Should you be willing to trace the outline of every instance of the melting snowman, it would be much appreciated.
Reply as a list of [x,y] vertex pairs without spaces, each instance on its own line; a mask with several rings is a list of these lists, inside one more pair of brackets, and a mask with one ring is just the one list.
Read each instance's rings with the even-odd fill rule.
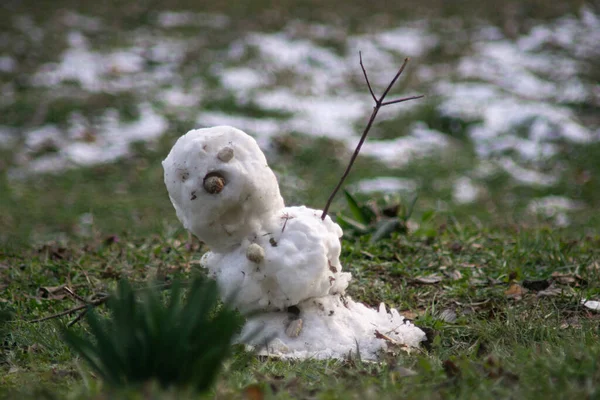
[[[343,358],[358,350],[363,359],[374,360],[392,343],[415,348],[425,337],[425,333],[405,319],[394,308],[388,311],[382,302],[378,310],[369,308],[344,295],[352,274],[343,271],[340,261],[342,229],[328,216],[321,220],[321,211],[304,207],[286,207],[280,194],[277,180],[264,155],[253,138],[240,130],[225,125],[209,128],[193,130],[180,137],[163,163],[165,183],[177,215],[184,226],[212,249],[203,256],[201,263],[218,282],[223,298],[233,298],[235,306],[243,312],[259,311],[249,318],[240,337],[247,337],[246,344],[262,349],[262,353],[287,358]],[[259,335],[249,334],[258,331]]]

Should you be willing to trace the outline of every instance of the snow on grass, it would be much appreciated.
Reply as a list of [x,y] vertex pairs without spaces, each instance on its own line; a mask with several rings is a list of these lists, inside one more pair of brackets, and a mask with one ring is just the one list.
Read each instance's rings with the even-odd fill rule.
[[[108,49],[97,48],[92,33],[106,28],[103,20],[69,12],[63,18],[67,33],[67,47],[54,62],[43,64],[31,75],[31,83],[38,88],[68,91],[74,84],[85,93],[132,93],[138,103],[153,101],[156,126],[165,131],[165,115],[185,123],[195,121],[200,126],[223,124],[234,125],[254,135],[264,147],[273,136],[291,132],[335,138],[353,149],[373,105],[358,65],[358,50],[362,52],[373,86],[378,93],[385,87],[405,57],[414,57],[399,85],[411,80],[411,89],[389,95],[413,95],[415,89],[428,96],[425,100],[409,102],[383,109],[379,120],[408,117],[433,104],[435,115],[463,123],[481,165],[488,160],[523,185],[552,186],[558,182],[560,170],[547,171],[546,164],[559,154],[562,142],[589,143],[600,140],[600,129],[579,119],[579,105],[600,106],[599,86],[587,79],[600,52],[600,17],[590,9],[584,8],[578,16],[569,16],[534,26],[529,32],[514,39],[505,38],[499,29],[484,25],[474,34],[457,59],[431,63],[430,55],[446,45],[460,29],[453,33],[435,31],[427,20],[412,21],[386,30],[372,28],[359,34],[350,34],[344,27],[292,21],[276,33],[245,32],[220,51],[212,51],[202,36],[181,36],[177,28],[219,30],[230,29],[228,16],[186,12],[158,12],[154,31],[135,29],[121,47]],[[408,165],[414,159],[444,151],[449,146],[448,133],[433,129],[424,121],[414,120],[404,136],[387,140],[367,140],[362,152],[395,167]],[[75,144],[68,140],[57,141],[58,154],[83,165],[114,160],[111,154],[126,155],[118,138],[116,148],[78,139]],[[44,33],[29,17],[14,18],[15,27],[32,38]],[[202,109],[214,95],[223,98],[233,98],[235,103],[231,110]],[[198,65],[207,64],[210,78],[188,67],[185,60],[199,55]],[[18,66],[10,53],[0,56],[0,70],[13,71]],[[234,106],[255,105],[266,113],[264,118],[249,116]],[[455,201],[462,202],[471,198],[472,191],[460,190],[470,196],[454,195]],[[40,165],[58,165],[47,161],[47,153]],[[278,112],[279,118],[269,117],[269,112]],[[10,95],[4,101],[14,101]]]
[[[21,161],[22,166],[9,171],[12,178],[23,177],[30,173],[51,172],[58,172],[70,168],[113,162],[129,154],[130,145],[135,142],[145,142],[155,140],[164,134],[167,128],[167,120],[161,115],[154,111],[150,104],[141,104],[139,108],[140,118],[132,122],[121,122],[117,110],[107,110],[100,124],[93,127],[76,115],[72,118],[70,128],[65,132],[52,125],[47,125],[29,132],[25,133],[25,149],[17,155],[17,159]],[[36,157],[35,153],[45,151],[41,156]]]
[[474,202],[478,199],[479,195],[479,188],[476,186],[471,178],[463,176],[457,179],[454,183],[452,195],[454,202],[460,204],[469,204]]
[[406,178],[382,176],[377,178],[361,180],[356,185],[356,191],[368,194],[373,193],[390,193],[407,192],[412,193],[416,191],[418,186],[415,180]]
[[409,135],[390,140],[371,140],[364,143],[361,152],[365,155],[370,155],[392,166],[397,167],[406,165],[415,159],[434,154],[434,152],[443,150],[449,143],[447,136],[438,131],[430,129],[423,122],[415,122],[409,130]]

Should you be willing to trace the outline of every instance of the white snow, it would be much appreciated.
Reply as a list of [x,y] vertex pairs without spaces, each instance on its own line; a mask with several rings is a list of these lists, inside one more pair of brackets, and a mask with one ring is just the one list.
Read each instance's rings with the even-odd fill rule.
[[[342,271],[340,260],[342,229],[328,216],[322,221],[321,211],[303,207],[284,207],[277,181],[256,141],[240,130],[227,126],[209,128],[192,130],[178,140],[163,163],[165,183],[178,217],[185,227],[209,245],[211,250],[203,256],[201,263],[217,281],[224,298],[231,299],[241,311],[262,311],[256,316],[251,316],[240,337],[245,343],[257,345],[269,340],[266,352],[282,357],[303,358],[342,358],[355,351],[358,343],[363,358],[374,360],[388,345],[379,333],[402,345],[417,346],[424,338],[424,333],[403,319],[395,309],[387,312],[383,304],[378,311],[343,297],[352,275]],[[216,173],[222,178],[217,190],[205,184],[206,180],[214,178]],[[250,340],[247,335],[258,327],[262,328],[260,334]]]
[[[183,12],[157,12],[154,29],[135,29],[120,48],[98,48],[95,34],[108,26],[103,19],[70,12],[61,13],[68,46],[54,61],[42,65],[29,76],[32,85],[53,90],[60,95],[74,91],[73,82],[84,92],[117,94],[126,92],[134,95],[136,102],[155,101],[165,107],[157,112],[186,123],[195,120],[201,126],[232,124],[250,132],[263,146],[275,135],[292,131],[310,135],[334,138],[353,150],[372,106],[358,63],[357,55],[360,50],[374,88],[380,93],[406,56],[414,57],[400,83],[410,78],[411,85],[432,100],[414,101],[382,110],[379,120],[402,117],[423,107],[436,106],[435,113],[467,123],[466,134],[473,144],[479,161],[493,160],[520,184],[552,186],[560,180],[561,169],[544,170],[549,161],[561,154],[561,143],[565,141],[582,144],[600,141],[600,129],[579,117],[579,104],[600,105],[600,86],[588,80],[593,61],[600,56],[600,18],[595,10],[583,6],[578,15],[568,15],[548,22],[536,23],[528,33],[507,39],[499,28],[485,26],[469,37],[455,21],[444,21],[442,32],[427,20],[410,21],[388,29],[373,26],[359,34],[352,34],[342,25],[313,24],[300,20],[291,21],[275,33],[250,31],[233,41],[226,50],[217,52],[205,43],[203,37],[180,35],[175,28],[189,27],[227,30],[230,22],[226,15]],[[414,121],[413,132],[393,140],[368,140],[362,153],[400,168],[413,159],[445,150],[451,142],[445,132],[436,132],[421,121]],[[286,115],[276,118],[254,118],[234,111],[222,112],[202,108],[213,94],[212,90],[233,98],[241,107],[251,102],[266,111],[283,111]],[[190,55],[210,59],[209,73],[221,86],[213,90],[186,62]],[[28,16],[15,16],[12,21],[24,36],[37,41],[45,32]],[[438,63],[423,62],[439,46],[460,52],[459,58]],[[12,72],[19,69],[13,54],[1,54],[0,71]],[[92,152],[102,150],[79,145],[78,154],[88,153],[87,159],[109,160],[112,156]],[[11,104],[16,98],[11,83],[3,86],[3,104]],[[446,30],[449,38],[460,37],[466,50],[450,48],[457,45],[444,37]],[[333,41],[340,46],[327,46],[323,40]],[[60,149],[71,144],[68,140],[62,140]],[[105,146],[103,151],[112,152],[111,146]]]
[[582,305],[591,310],[596,311],[600,311],[600,301],[582,299],[581,301]]
[[[307,299],[342,293],[346,288],[351,275],[342,271],[339,259],[341,251],[340,238],[342,234],[341,228],[328,217],[324,221],[320,219],[321,212],[304,207],[287,207],[282,209],[272,209],[269,215],[265,215],[260,228],[244,239],[239,247],[233,251],[207,253],[202,260],[203,264],[219,282],[226,298],[236,295],[237,306],[244,311],[257,310],[282,311]],[[265,255],[263,262],[255,263],[246,258],[246,248],[252,244],[257,244],[264,249]]]
[[176,12],[174,11],[163,11],[158,14],[157,21],[158,25],[164,28],[173,28],[191,26],[198,26],[216,28],[225,28],[229,23],[229,19],[226,15],[213,13]]
[[453,191],[453,199],[456,203],[461,204],[467,204],[475,202],[477,199],[479,194],[479,190],[471,178],[463,176],[457,179],[454,184]]
[[[405,319],[394,309],[387,311],[385,305],[381,304],[378,310],[372,309],[347,297],[337,295],[306,300],[299,304],[303,327],[298,337],[292,338],[286,335],[281,328],[294,319],[285,313],[267,313],[250,320],[243,330],[242,337],[260,329],[262,334],[249,343],[260,349],[259,354],[270,355],[291,359],[310,359],[343,358],[359,353],[362,360],[376,360],[388,347],[389,342],[376,336],[376,332],[384,335],[391,339],[392,343],[409,347],[418,347],[423,338],[423,332]],[[262,349],[264,336],[271,338],[266,347]]]
[[406,178],[392,177],[386,177],[382,176],[377,178],[361,180],[356,185],[356,190],[363,193],[372,193],[377,192],[384,193],[411,192],[415,192],[418,186],[414,180]]
[[[239,245],[243,240],[259,231],[263,221],[271,213],[284,207],[275,175],[268,166],[265,157],[254,139],[241,131],[231,127],[215,127],[193,130],[180,137],[163,163],[165,171],[165,183],[178,217],[185,227],[217,251],[225,251]],[[223,176],[226,184],[219,194],[208,194],[203,187],[203,182],[207,174],[217,172]],[[217,154],[225,147],[233,148],[233,158],[226,162],[219,160]]]
[[[390,140],[369,140],[364,143],[360,154],[370,155],[392,166],[396,167],[403,166],[414,160],[424,156],[433,154],[437,150],[441,150],[446,147],[449,142],[446,135],[438,131],[428,128],[423,122],[417,122],[412,125],[409,135]],[[357,143],[358,139],[352,142]]]
[[0,149],[8,149],[13,148],[17,140],[16,129],[0,125]]
[[[17,178],[32,173],[48,172],[55,173],[70,168],[112,162],[129,154],[130,145],[135,142],[147,142],[155,140],[164,134],[167,127],[166,119],[154,111],[150,105],[142,103],[139,107],[140,118],[132,122],[121,122],[116,110],[107,110],[99,124],[93,126],[80,115],[75,113],[71,116],[69,129],[65,132],[52,125],[46,125],[25,133],[25,150],[19,153],[17,158],[21,160],[23,165],[11,171],[11,176]],[[53,153],[35,157],[35,153],[45,149],[52,149]],[[90,136],[86,141],[86,134]]]
[[527,209],[530,213],[552,219],[558,226],[568,226],[570,223],[568,212],[580,209],[583,207],[583,203],[561,196],[548,196],[532,200],[528,205]]
[[17,66],[17,64],[14,58],[9,55],[3,54],[5,55],[0,55],[0,72],[8,73],[13,72],[14,72]]

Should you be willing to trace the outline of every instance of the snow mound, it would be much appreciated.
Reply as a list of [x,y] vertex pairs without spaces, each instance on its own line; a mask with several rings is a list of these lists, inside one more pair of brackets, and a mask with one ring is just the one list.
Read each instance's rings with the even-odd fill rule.
[[[261,333],[249,343],[261,349],[258,354],[276,356],[284,358],[315,359],[337,358],[342,359],[359,352],[361,359],[376,360],[382,352],[388,349],[390,343],[413,347],[417,347],[424,338],[424,333],[400,315],[396,309],[392,309],[388,312],[384,304],[380,304],[379,311],[340,295],[334,295],[306,300],[298,305],[300,312],[298,316],[282,313],[267,313],[251,319],[245,327],[241,337],[252,334],[256,329]],[[286,332],[293,325],[299,325],[294,321],[301,321],[302,329],[297,337],[290,337]],[[263,346],[267,338],[267,345]]]

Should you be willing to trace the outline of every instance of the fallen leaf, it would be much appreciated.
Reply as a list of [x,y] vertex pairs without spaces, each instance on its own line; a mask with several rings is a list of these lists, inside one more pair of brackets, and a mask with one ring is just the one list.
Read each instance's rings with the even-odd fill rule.
[[448,378],[456,378],[460,377],[461,373],[460,369],[453,361],[449,360],[445,360],[443,363],[443,368]]
[[600,311],[600,301],[598,301],[583,299],[581,302],[583,306],[591,310],[596,311]]
[[539,291],[537,294],[538,297],[553,297],[562,295],[564,291],[562,290],[564,289],[552,286],[544,290]]
[[443,278],[439,275],[435,274],[427,276],[420,276],[415,278],[414,281],[418,283],[425,284],[435,284],[441,282]]
[[400,311],[401,315],[406,319],[411,320],[413,320],[422,315],[425,314],[426,310],[424,309],[418,309],[414,311],[408,310],[406,310]]
[[248,400],[263,400],[265,396],[263,391],[261,387],[256,384],[255,384],[247,386],[244,390],[244,398]]
[[585,284],[585,281],[580,275],[571,273],[567,273],[553,272],[551,276],[554,281],[563,284],[571,285],[580,283]]
[[470,285],[473,286],[488,286],[488,282],[487,279],[471,278],[469,281]]
[[505,292],[506,297],[511,299],[520,300],[525,292],[525,289],[519,285],[515,283],[510,285],[510,286]]
[[440,314],[438,318],[443,321],[447,322],[448,323],[454,323],[457,319],[457,315],[455,311],[451,309],[444,309]]
[[366,251],[362,250],[360,253],[366,257],[370,259],[374,259],[375,257],[374,255]]
[[61,300],[67,296],[64,291],[65,285],[49,287],[42,287],[38,288],[38,295],[37,297],[42,299]]
[[395,371],[399,377],[406,377],[415,376],[419,374],[416,371],[403,367],[400,366],[395,369]]
[[445,271],[444,274],[451,279],[457,281],[455,280],[459,280],[462,278],[462,274],[460,271],[456,270],[452,270],[450,271]]
[[460,243],[456,242],[454,242],[450,247],[451,251],[452,251],[455,253],[459,253],[462,251],[463,247]]

